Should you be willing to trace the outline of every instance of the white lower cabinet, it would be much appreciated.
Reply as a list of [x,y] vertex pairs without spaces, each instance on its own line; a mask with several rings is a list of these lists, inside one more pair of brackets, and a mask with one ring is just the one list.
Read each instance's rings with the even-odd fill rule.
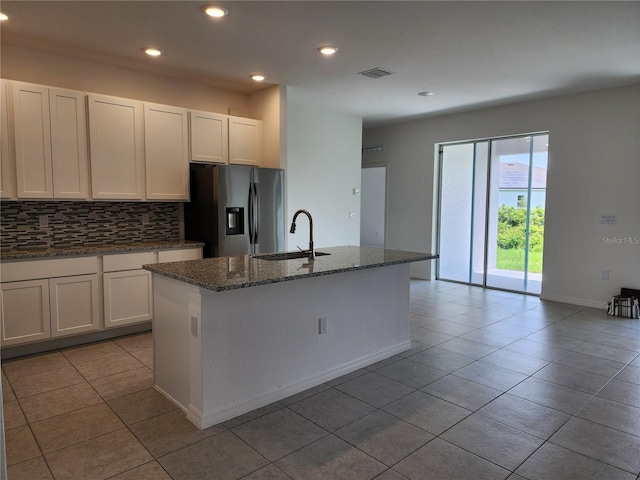
[[152,284],[150,272],[142,269],[143,264],[157,264],[157,252],[138,252],[132,253],[105,255],[103,259],[104,328],[109,328],[152,320]]
[[188,248],[153,252],[143,252],[123,254],[105,255],[103,259],[104,328],[109,328],[132,324],[151,320],[153,313],[152,275],[149,271],[142,269],[142,265],[174,261],[202,259],[202,248]]
[[158,263],[163,263],[179,261],[198,260],[202,259],[202,248],[193,248],[189,249],[179,249],[159,251],[158,254]]
[[45,279],[27,281],[9,282],[0,284],[0,307],[2,330],[1,346],[5,346],[41,340],[50,338],[49,281]]
[[145,270],[139,269],[137,270],[123,271],[104,273],[103,277],[104,287],[104,298],[105,328],[131,324],[151,320],[152,316],[152,290],[151,273]]
[[106,255],[100,257],[54,258],[3,263],[0,272],[0,322],[1,330],[0,345],[5,347],[123,326],[152,320],[153,309],[152,274],[142,268],[143,265],[174,261],[202,259],[202,247]]
[[49,259],[6,263],[2,265],[0,289],[2,292],[0,313],[2,328],[1,346],[6,346],[44,340],[56,337],[98,330],[100,329],[100,295],[97,257],[83,257],[75,259]]
[[100,326],[100,310],[99,279],[97,274],[49,279],[51,318],[51,336],[55,337],[98,330]]
[[97,274],[74,276],[0,283],[1,294],[0,298],[2,331],[1,345],[5,346],[26,343],[75,334],[100,330],[100,311],[99,278]]

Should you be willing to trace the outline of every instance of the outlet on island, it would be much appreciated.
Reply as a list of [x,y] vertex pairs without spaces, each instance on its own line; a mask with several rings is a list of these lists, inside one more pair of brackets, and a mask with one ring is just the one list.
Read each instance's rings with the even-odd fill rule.
[[328,325],[328,321],[327,317],[321,317],[319,320],[319,334],[325,334],[327,333]]

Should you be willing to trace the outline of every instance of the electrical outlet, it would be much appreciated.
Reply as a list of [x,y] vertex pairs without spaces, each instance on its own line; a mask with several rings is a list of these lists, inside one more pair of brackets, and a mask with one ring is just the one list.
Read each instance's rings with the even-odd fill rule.
[[601,219],[600,223],[603,224],[615,224],[617,223],[617,219],[615,214],[608,214],[606,215],[601,215]]
[[38,217],[39,221],[39,226],[40,228],[44,228],[49,226],[49,222],[48,215],[41,215]]
[[602,272],[602,280],[609,280],[610,278],[610,271],[606,270],[605,270],[603,271]]
[[192,316],[190,317],[191,323],[191,334],[195,337],[199,336],[198,335],[198,319],[196,316]]
[[143,215],[142,213],[142,224],[144,225],[148,225],[150,222],[150,217],[148,213],[144,213]]
[[326,334],[328,329],[328,321],[327,317],[321,317],[319,320],[319,334]]

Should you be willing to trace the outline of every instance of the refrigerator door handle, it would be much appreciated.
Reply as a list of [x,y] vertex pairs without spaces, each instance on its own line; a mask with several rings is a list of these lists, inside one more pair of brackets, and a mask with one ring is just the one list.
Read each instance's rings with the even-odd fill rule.
[[249,183],[248,208],[248,215],[249,243],[253,245],[254,230],[255,222],[254,199],[253,182]]
[[253,219],[254,220],[253,235],[254,236],[253,241],[254,244],[258,244],[259,228],[258,230],[259,224],[259,205],[258,188],[258,184],[255,182],[253,182],[253,197],[254,203],[253,208],[254,212]]

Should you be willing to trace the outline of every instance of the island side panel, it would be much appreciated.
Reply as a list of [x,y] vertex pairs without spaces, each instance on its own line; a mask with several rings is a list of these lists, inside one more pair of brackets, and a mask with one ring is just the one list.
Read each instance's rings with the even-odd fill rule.
[[[401,264],[335,274],[222,292],[202,290],[202,345],[203,415],[200,428],[207,427],[371,364],[410,348],[409,329],[409,264]],[[328,333],[319,334],[319,320],[327,316]]]
[[[200,333],[200,288],[161,275],[153,274],[154,298],[153,336],[154,350],[154,383],[156,388],[185,411],[190,419],[197,424],[202,415],[202,379]],[[192,317],[196,319],[192,325]]]

